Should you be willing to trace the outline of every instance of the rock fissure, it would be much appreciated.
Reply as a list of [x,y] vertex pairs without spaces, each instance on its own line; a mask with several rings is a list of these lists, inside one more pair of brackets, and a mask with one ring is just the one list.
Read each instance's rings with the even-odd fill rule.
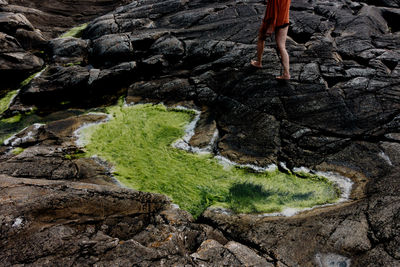
[[272,260],[273,258],[273,262],[276,266],[280,261],[276,256],[274,252],[268,251],[261,246],[248,240],[242,240],[240,237],[231,235],[230,231],[223,226],[216,224],[212,221],[208,220],[204,217],[200,217],[197,221],[199,223],[203,223],[211,226],[212,227],[221,231],[228,240],[233,240],[240,243],[245,245],[256,251],[257,254],[262,257],[267,254]]

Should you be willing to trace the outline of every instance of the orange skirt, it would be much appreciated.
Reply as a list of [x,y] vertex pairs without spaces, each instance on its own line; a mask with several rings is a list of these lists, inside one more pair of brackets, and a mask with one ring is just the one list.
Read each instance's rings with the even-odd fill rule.
[[289,12],[291,0],[268,0],[266,9],[264,17],[259,33],[259,39],[265,40],[268,35],[270,35],[280,28],[283,28],[289,25]]

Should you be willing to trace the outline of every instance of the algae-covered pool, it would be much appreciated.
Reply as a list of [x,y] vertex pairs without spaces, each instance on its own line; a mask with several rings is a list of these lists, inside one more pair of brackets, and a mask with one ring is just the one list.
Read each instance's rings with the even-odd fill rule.
[[301,178],[291,174],[282,173],[277,170],[270,172],[255,172],[250,169],[237,167],[225,168],[212,154],[195,154],[175,148],[171,144],[184,135],[185,127],[194,117],[194,112],[189,110],[170,109],[162,105],[109,106],[108,111],[112,119],[105,123],[95,125],[85,128],[82,132],[86,145],[86,151],[89,156],[98,156],[114,165],[114,176],[124,185],[138,190],[165,194],[172,198],[173,202],[197,217],[209,206],[217,206],[230,209],[238,213],[261,213],[278,212],[286,208],[305,208],[323,204],[335,202],[339,197],[339,190],[333,183],[324,178],[311,175]]

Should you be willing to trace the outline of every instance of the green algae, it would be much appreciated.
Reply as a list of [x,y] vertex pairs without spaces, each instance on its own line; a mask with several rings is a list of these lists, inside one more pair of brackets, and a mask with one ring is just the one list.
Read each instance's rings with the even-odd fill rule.
[[42,118],[35,114],[24,115],[18,114],[14,116],[9,118],[5,118],[0,120],[0,144],[4,143],[3,142],[14,134],[31,125],[38,122],[43,122]]
[[[0,114],[1,114],[7,110],[12,100],[17,94],[19,90],[12,90],[8,92],[1,98],[0,99]],[[24,80],[19,84],[19,88],[21,88],[25,86],[31,82],[35,77],[36,75],[42,71],[42,70],[38,72],[32,74]]]
[[304,208],[322,204],[331,203],[338,199],[339,195],[338,189],[325,178],[309,175],[303,178],[277,171],[258,173],[245,168],[231,167],[227,168],[221,165],[212,155],[194,154],[172,147],[172,143],[184,135],[184,127],[195,117],[192,111],[172,110],[160,105],[137,105],[128,107],[114,106],[107,109],[113,117],[109,122],[88,127],[82,131],[86,144],[87,155],[92,156],[96,155],[114,164],[114,175],[124,185],[138,190],[166,194],[182,208],[190,212],[196,217],[202,213],[207,207],[214,206],[228,208],[238,213],[255,213],[278,212],[288,207],[293,208]]
[[80,38],[82,35],[83,30],[88,26],[88,23],[85,23],[71,29],[65,33],[60,36],[60,38],[73,37]]
[[20,84],[20,88],[24,87],[25,86],[31,82],[35,77],[36,75],[42,71],[41,69],[41,71],[34,73],[27,78],[23,81]]
[[18,92],[18,90],[12,90],[14,91],[10,91],[3,96],[0,100],[0,114],[1,114],[8,109],[10,103],[14,97]]
[[50,122],[64,119],[73,116],[78,116],[84,113],[82,110],[76,110],[72,109],[64,110],[46,115],[37,114],[36,110],[33,109],[29,112],[22,114],[18,114],[12,117],[8,118],[0,119],[0,145],[7,139],[13,135],[19,132],[25,128],[35,123],[46,123]]
[[76,159],[83,158],[86,156],[86,153],[82,152],[84,151],[78,150],[76,151],[75,152],[70,154],[66,154],[64,157],[65,159],[70,160]]
[[17,114],[17,115],[7,118],[1,119],[1,122],[4,123],[11,124],[20,122],[22,118],[22,115],[21,114]]
[[15,148],[11,151],[12,154],[17,155],[21,154],[24,150],[23,148],[19,147]]
[[65,67],[69,67],[79,65],[81,65],[83,63],[80,61],[76,62],[70,62],[63,65]]

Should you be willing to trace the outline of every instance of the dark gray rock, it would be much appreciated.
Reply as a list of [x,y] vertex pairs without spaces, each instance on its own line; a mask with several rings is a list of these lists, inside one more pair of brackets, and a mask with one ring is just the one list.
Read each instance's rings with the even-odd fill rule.
[[0,48],[3,53],[10,52],[23,52],[24,50],[21,46],[19,42],[12,36],[8,35],[4,33],[0,33],[0,37],[1,41]]
[[[358,253],[367,251],[371,249],[372,247],[371,243],[368,237],[368,222],[365,216],[362,215],[357,218],[357,221],[349,220],[344,220],[335,230],[330,237],[328,242],[332,242],[334,247],[338,250],[347,251],[351,253]],[[354,232],[355,228],[358,231]]]
[[18,13],[4,12],[0,12],[0,32],[6,33],[10,35],[15,36],[25,49],[33,49],[31,48],[39,49],[43,49],[45,45],[46,41],[42,34],[39,30],[35,29],[28,19],[23,15],[25,14]]
[[44,65],[44,61],[40,58],[36,56],[29,52],[21,51],[22,47],[16,41],[14,38],[0,35],[0,39],[3,43],[2,46],[7,46],[4,48],[10,52],[0,52],[0,74],[2,78],[2,84],[0,87],[0,92],[7,88],[16,86],[30,75],[41,70]]
[[400,1],[398,0],[360,0],[360,2],[365,2],[369,4],[378,6],[393,7],[400,7]]
[[3,12],[1,13],[0,14],[0,31],[3,32],[11,34],[16,32],[17,29],[24,29],[33,31],[35,29],[34,28],[30,22],[23,14],[19,13],[9,13]]
[[88,42],[81,39],[70,37],[65,38],[58,38],[54,39],[49,42],[50,55],[52,56],[52,60],[56,62],[67,63],[74,63],[79,62],[81,63],[87,59],[88,53]]
[[95,62],[98,61],[103,62],[105,61],[118,62],[127,60],[128,61],[133,59],[133,48],[130,41],[129,36],[125,35],[105,35],[93,41],[93,47],[90,54],[90,57],[93,58]]
[[0,5],[0,11],[24,14],[34,27],[41,30],[46,39],[55,38],[70,28],[82,23],[86,22],[113,9],[122,4],[126,4],[131,1],[121,0],[109,2],[108,0],[93,1],[68,3],[58,0],[51,2],[45,2],[38,0],[28,1],[22,0],[11,0],[6,4]]
[[[92,160],[75,158],[75,154],[81,152],[75,143],[74,131],[84,124],[103,120],[107,117],[103,115],[88,115],[79,117],[70,118],[53,122],[46,124],[35,124],[26,128],[17,134],[4,141],[4,145],[8,147],[8,152],[0,158],[0,173],[15,177],[27,177],[37,179],[62,180],[83,180],[87,182],[96,182],[100,184],[106,184],[112,182],[108,176],[108,170],[100,166]],[[22,153],[12,153],[15,148],[22,148]]]
[[34,47],[39,49],[44,47],[45,42],[40,32],[36,31],[32,25],[24,15],[20,13],[0,12],[0,39],[1,43],[0,48],[0,75],[2,78],[2,83],[0,87],[0,92],[17,86],[17,85],[31,74],[40,70],[44,64],[44,60],[41,58],[24,49],[30,49]]
[[200,117],[198,123],[197,121],[195,132],[189,143],[192,146],[202,148],[206,148],[208,147],[213,148],[214,143],[216,136],[217,138],[216,134],[218,134],[218,130],[216,126],[216,122],[214,117],[213,116],[209,111],[207,108],[203,108],[201,111]]
[[36,30],[31,31],[21,28],[20,28],[16,30],[15,36],[19,41],[23,47],[23,48],[27,50],[31,50],[31,49],[43,51],[46,47],[47,43],[47,41],[43,36],[40,30],[34,29]]
[[131,85],[128,90],[127,102],[135,102],[139,99],[133,97],[138,95],[142,98],[147,100],[164,99],[168,101],[175,100],[185,100],[190,99],[194,94],[194,89],[187,79],[181,79],[169,79],[153,80],[150,82],[140,81],[142,82],[137,82]]

